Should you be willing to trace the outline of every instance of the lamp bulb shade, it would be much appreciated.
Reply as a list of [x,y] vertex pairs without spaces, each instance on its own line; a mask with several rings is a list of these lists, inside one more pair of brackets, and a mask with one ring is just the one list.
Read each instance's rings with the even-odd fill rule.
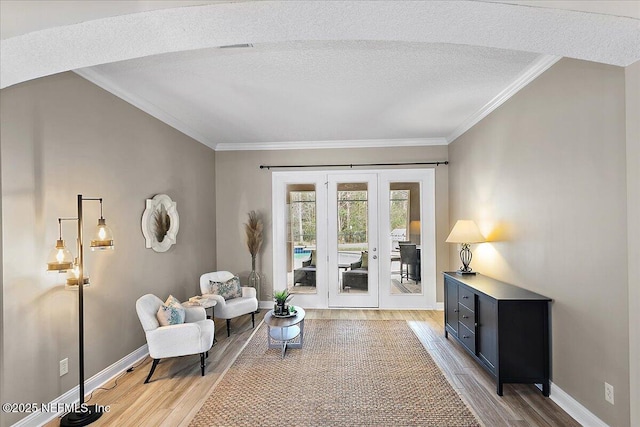
[[55,247],[50,251],[47,261],[47,270],[52,271],[65,272],[73,267],[73,258],[70,252],[66,247],[63,240],[59,239],[56,243]]
[[[80,269],[78,264],[74,262],[73,268],[68,270],[67,274],[66,285],[67,289],[77,289],[78,285],[80,282],[79,278],[80,276]],[[90,285],[89,279],[86,275],[86,271],[83,271],[83,275],[84,277],[82,283],[86,286]]]
[[465,244],[486,242],[486,240],[473,220],[458,220],[454,226],[446,240],[449,243],[460,243]]
[[106,224],[105,218],[100,218],[97,225],[94,236],[91,242],[91,247],[92,251],[107,250],[114,250],[113,238],[113,234],[110,228]]

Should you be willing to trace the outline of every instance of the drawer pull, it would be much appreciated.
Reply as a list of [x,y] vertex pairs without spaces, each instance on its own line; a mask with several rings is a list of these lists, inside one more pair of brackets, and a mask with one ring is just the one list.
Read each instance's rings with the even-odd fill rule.
[[469,297],[465,295],[464,297],[463,295],[463,299],[468,299]]
[[459,310],[458,309],[454,309],[454,312],[459,312]]
[[470,336],[463,335],[463,339],[468,339],[469,337]]
[[468,319],[469,317],[470,316],[463,315],[463,317],[462,315],[463,319]]

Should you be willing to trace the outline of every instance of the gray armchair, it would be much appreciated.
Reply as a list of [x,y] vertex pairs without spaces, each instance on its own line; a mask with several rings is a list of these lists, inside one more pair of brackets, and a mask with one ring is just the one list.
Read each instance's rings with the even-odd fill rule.
[[348,289],[350,288],[368,290],[368,260],[363,262],[364,258],[368,257],[368,252],[362,252],[360,260],[351,264],[350,268],[351,269],[342,273],[342,285],[343,289]]
[[312,251],[310,258],[302,262],[302,267],[295,270],[294,273],[294,286],[298,284],[305,286],[316,286],[316,276],[315,255],[315,251]]

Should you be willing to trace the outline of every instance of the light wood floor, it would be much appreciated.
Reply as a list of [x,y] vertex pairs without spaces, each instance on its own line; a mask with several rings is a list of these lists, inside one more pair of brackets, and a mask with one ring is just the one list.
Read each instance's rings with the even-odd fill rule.
[[[250,316],[244,316],[232,321],[232,335],[227,339],[224,320],[216,320],[216,337],[218,341],[209,353],[205,377],[200,376],[199,355],[177,358],[160,361],[150,384],[143,384],[150,367],[149,357],[131,372],[123,375],[113,389],[107,391],[97,390],[88,404],[110,405],[110,412],[105,414],[92,426],[175,426],[186,425],[204,402],[226,368],[231,365],[252,333]],[[502,426],[581,426],[548,398],[543,397],[540,391],[532,385],[504,385],[504,397],[496,396],[495,385],[490,376],[453,341],[443,338],[443,312],[433,311],[347,310],[317,310],[307,309],[307,319],[406,320],[453,386],[487,427]],[[262,310],[256,317],[256,327],[261,322],[266,310]],[[58,426],[58,420],[54,420],[46,426]],[[113,387],[113,383],[104,386]]]

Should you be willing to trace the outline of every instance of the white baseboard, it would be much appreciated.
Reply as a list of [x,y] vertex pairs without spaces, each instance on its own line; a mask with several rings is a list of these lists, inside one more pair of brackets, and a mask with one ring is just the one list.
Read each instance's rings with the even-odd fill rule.
[[259,301],[259,308],[264,309],[272,309],[274,304],[273,301]]
[[[259,301],[259,308],[262,309],[269,309],[273,308],[273,302],[271,301]],[[439,311],[444,311],[444,302],[437,302],[435,308],[432,309]],[[398,310],[413,310],[416,308],[398,308]]]
[[[113,364],[109,366],[85,381],[85,392],[87,395],[110,381],[114,378],[134,365],[141,360],[148,356],[148,346],[146,344],[139,348]],[[62,412],[38,412],[33,413],[17,422],[11,427],[25,427],[45,424],[49,422],[62,414]],[[62,407],[72,405],[78,403],[79,385],[53,400],[49,404],[50,407]],[[104,406],[108,406],[107,402]]]
[[550,383],[550,399],[553,401],[572,417],[582,425],[586,427],[610,427],[563,390],[553,383]]

